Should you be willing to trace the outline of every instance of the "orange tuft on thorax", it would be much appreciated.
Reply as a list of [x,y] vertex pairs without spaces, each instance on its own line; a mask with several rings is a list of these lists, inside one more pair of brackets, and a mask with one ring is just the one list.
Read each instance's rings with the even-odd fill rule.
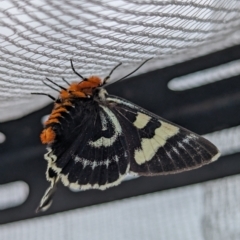
[[85,98],[89,95],[92,95],[94,89],[102,85],[102,83],[101,79],[97,76],[91,76],[86,80],[82,81],[79,83],[75,82],[71,84],[67,90],[62,90],[60,93],[60,98],[63,100],[73,97]]

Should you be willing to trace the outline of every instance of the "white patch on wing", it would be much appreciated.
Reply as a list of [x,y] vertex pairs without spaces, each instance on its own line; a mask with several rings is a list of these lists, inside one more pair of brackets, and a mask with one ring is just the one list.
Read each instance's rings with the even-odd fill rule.
[[187,135],[182,141],[183,142],[187,144],[188,144],[191,138],[190,139]]
[[[115,155],[114,159],[118,164],[119,160],[119,157],[116,155]],[[125,151],[125,153],[126,153],[126,152]]]
[[194,134],[190,133],[192,134],[188,135],[189,139],[198,139],[198,136]]
[[161,121],[160,120],[161,126],[155,130],[155,134],[152,139],[144,138],[142,139],[141,144],[141,148],[135,150],[134,158],[136,162],[140,165],[146,162],[151,160],[158,150],[159,148],[164,146],[167,140],[168,139],[175,135],[179,132],[179,128],[168,123]]
[[47,151],[49,151],[45,154],[44,155],[45,160],[49,161],[48,162],[48,163],[52,163],[56,161],[57,160],[57,156],[53,154],[52,149],[49,147],[47,147]]
[[91,184],[80,185],[78,182],[72,183],[70,183],[68,179],[68,175],[67,175],[60,174],[60,176],[64,185],[69,187],[70,189],[77,190],[97,189],[104,190],[111,187],[119,185],[128,173],[129,173],[130,165],[128,164],[126,171],[122,176],[119,172],[119,178],[115,181],[111,183],[108,183],[108,182],[103,185],[95,184],[91,185]]
[[61,180],[64,185],[64,186],[68,186],[70,183],[68,179],[68,175],[70,174],[65,175],[61,174],[60,175]]
[[110,97],[108,96],[106,99],[111,102],[115,102],[116,103],[125,105],[134,109],[136,109],[136,105],[133,104],[123,99],[122,100],[115,97],[116,98]]
[[108,130],[107,129],[107,120],[103,113],[100,111],[99,115],[100,113],[100,117],[102,126],[102,131]]
[[[118,136],[122,134],[122,129],[120,124],[118,120],[112,111],[108,108],[104,106],[100,105],[100,106],[104,111],[107,114],[109,122],[112,126],[114,130],[112,137],[108,138],[102,137],[98,139],[95,141],[89,141],[88,144],[93,147],[99,148],[103,146],[106,147],[112,146],[114,142],[115,142],[118,137]],[[100,116],[101,118],[101,115]]]
[[211,162],[213,162],[217,160],[221,155],[221,153],[219,152],[214,156],[212,157]]
[[173,147],[173,151],[179,155],[180,154],[177,149],[178,148]]
[[145,127],[149,122],[151,119],[151,117],[147,115],[140,112],[136,113],[138,114],[135,121],[134,121],[133,125],[139,129],[141,129]]
[[[182,142],[188,144],[189,144],[191,140],[195,141],[193,140],[198,139],[198,136],[193,134],[188,134],[190,135],[186,135],[183,139]],[[182,144],[181,148],[184,148]]]
[[118,162],[119,160],[118,156],[116,155],[112,157],[112,159],[107,158],[107,159],[103,161],[99,161],[93,160],[93,161],[83,158],[78,157],[80,156],[76,156],[74,159],[75,162],[79,162],[82,163],[84,169],[87,166],[91,166],[92,168],[93,169],[98,166],[106,165],[107,169],[109,165],[109,164],[114,161],[114,162]]
[[186,150],[182,143],[180,142],[178,142],[178,147],[183,149]]
[[89,160],[85,159],[84,158],[82,162],[83,166],[83,169],[87,166],[89,165]]
[[104,190],[111,187],[119,185],[128,173],[129,173],[130,165],[128,164],[126,171],[122,176],[119,172],[119,178],[115,181],[111,183],[108,183],[108,182],[103,185],[96,184],[98,183],[92,185],[88,183],[89,184],[81,185],[78,182],[74,183],[70,183],[68,180],[68,184],[64,184],[65,186],[69,186],[69,188],[76,190],[82,190],[93,189],[97,189]]

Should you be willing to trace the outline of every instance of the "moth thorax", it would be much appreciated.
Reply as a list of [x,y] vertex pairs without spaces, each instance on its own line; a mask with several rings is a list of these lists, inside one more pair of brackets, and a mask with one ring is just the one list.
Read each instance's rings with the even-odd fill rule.
[[107,91],[103,88],[98,88],[97,91],[98,89],[97,94],[97,96],[99,100],[104,101],[106,100],[106,95],[108,95]]

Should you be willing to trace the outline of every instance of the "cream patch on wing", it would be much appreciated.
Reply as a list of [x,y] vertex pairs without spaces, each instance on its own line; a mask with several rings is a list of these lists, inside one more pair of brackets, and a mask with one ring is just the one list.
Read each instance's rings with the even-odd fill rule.
[[[113,127],[114,131],[112,134],[111,138],[101,137],[95,141],[89,141],[88,144],[93,147],[98,148],[104,147],[108,147],[112,146],[119,136],[120,135],[122,134],[122,129],[120,124],[117,118],[112,111],[108,108],[104,106],[100,105],[100,106],[104,111],[108,118],[109,124]],[[100,116],[102,124],[102,130],[107,130],[107,122],[106,118],[102,113]]]
[[140,112],[138,112],[138,114],[135,121],[134,121],[133,125],[139,129],[141,129],[145,127],[149,122],[151,119],[151,117],[147,115]]
[[179,128],[168,123],[161,121],[160,120],[161,126],[155,130],[155,134],[153,138],[147,139],[149,138],[143,138],[141,142],[141,148],[135,150],[134,157],[135,161],[140,165],[146,162],[146,161],[150,161],[154,156],[160,147],[163,147],[168,139],[175,135],[179,132]]

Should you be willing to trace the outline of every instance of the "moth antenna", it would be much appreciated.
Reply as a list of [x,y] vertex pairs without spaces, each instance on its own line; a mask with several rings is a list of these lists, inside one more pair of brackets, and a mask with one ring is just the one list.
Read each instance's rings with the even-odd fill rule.
[[43,80],[42,79],[43,84],[56,91],[59,93],[60,91],[52,86],[48,84]]
[[69,85],[72,85],[63,77],[62,76],[62,80]]
[[70,59],[71,67],[74,73],[78,76],[85,81],[88,79],[86,78],[85,78],[76,71],[73,65],[72,59]]
[[64,90],[67,91],[67,89],[63,87],[60,85],[59,85],[48,78],[46,78],[46,79],[55,85]]
[[142,63],[133,71],[128,74],[122,78],[118,80],[117,81],[117,82],[122,80],[126,78],[131,75],[139,69],[148,61],[154,58],[150,58],[146,60]]
[[35,95],[43,95],[47,96],[53,100],[56,101],[56,99],[52,96],[50,94],[42,93],[34,93],[34,92],[30,94]]
[[108,76],[105,77],[103,81],[103,84],[106,83],[106,82],[110,77],[116,68],[117,68],[121,65],[122,65],[121,61],[119,64],[114,67],[108,75]]

